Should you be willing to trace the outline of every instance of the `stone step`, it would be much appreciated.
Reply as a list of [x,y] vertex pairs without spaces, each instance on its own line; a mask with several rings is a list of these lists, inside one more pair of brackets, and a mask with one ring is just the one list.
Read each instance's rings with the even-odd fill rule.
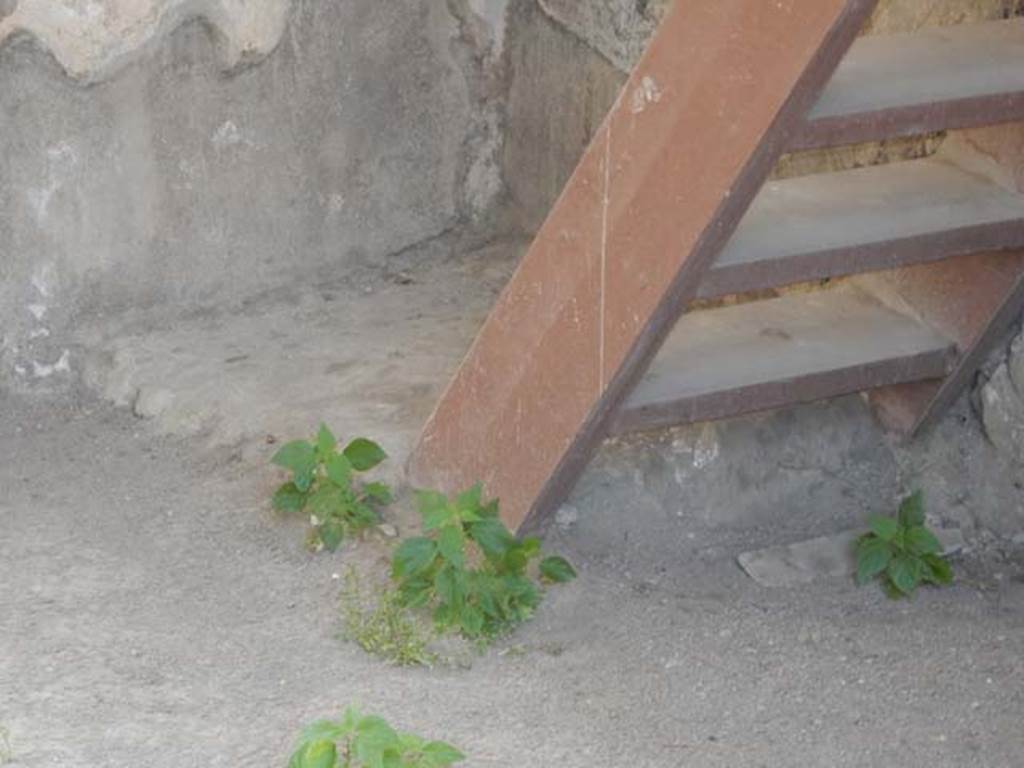
[[792,145],[791,150],[865,142],[898,136],[1024,120],[1024,19],[930,29],[910,34],[863,37],[853,45]]
[[798,282],[887,269],[959,255],[1024,246],[1024,197],[938,157],[766,183],[735,233],[702,282],[699,296],[706,298],[776,287]]
[[926,325],[889,308],[864,291],[845,287],[833,290],[796,293],[775,299],[688,313],[681,318],[648,371],[615,418],[610,431],[615,434],[709,420],[852,393],[881,386],[942,377],[949,373],[957,352],[953,343]]

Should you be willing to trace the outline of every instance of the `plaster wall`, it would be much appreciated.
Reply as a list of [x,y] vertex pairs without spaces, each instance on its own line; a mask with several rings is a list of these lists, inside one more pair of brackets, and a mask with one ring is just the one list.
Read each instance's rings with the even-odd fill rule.
[[[221,307],[287,283],[343,279],[351,271],[483,217],[502,192],[496,155],[501,139],[497,103],[483,83],[500,4],[362,0],[331,2],[279,0],[1,0],[0,25],[0,386],[35,389],[74,379],[79,369],[73,329],[81,320],[128,309]],[[468,34],[470,25],[484,31],[480,40]]]

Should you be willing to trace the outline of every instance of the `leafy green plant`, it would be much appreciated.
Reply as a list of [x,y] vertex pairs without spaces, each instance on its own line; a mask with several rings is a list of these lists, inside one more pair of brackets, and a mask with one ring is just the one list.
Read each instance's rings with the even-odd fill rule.
[[469,639],[484,641],[490,640],[531,617],[542,597],[542,592],[528,571],[531,561],[539,560],[538,574],[543,582],[565,583],[576,576],[571,565],[562,557],[543,557],[539,540],[535,538],[517,539],[499,519],[497,499],[483,503],[479,484],[451,500],[437,491],[418,491],[417,497],[425,535],[407,540],[396,549],[392,563],[392,575],[397,584],[399,603],[407,608],[429,608],[438,632],[458,631]]
[[380,482],[360,483],[355,474],[370,471],[388,456],[378,444],[365,438],[355,438],[339,452],[336,438],[326,425],[322,425],[314,441],[297,440],[286,444],[272,458],[273,463],[292,472],[292,479],[278,488],[273,497],[273,508],[286,512],[309,512],[312,529],[311,544],[315,549],[325,548],[334,552],[346,537],[379,522],[378,506],[390,503],[392,496],[388,486]]
[[857,583],[864,584],[879,577],[888,595],[894,599],[913,595],[921,583],[937,585],[949,584],[953,577],[951,566],[941,555],[942,545],[932,531],[926,527],[923,494],[919,490],[902,501],[897,517],[873,516],[869,521],[870,531],[857,541]]
[[341,609],[344,626],[343,635],[367,652],[390,661],[399,666],[432,666],[437,660],[436,655],[427,648],[435,636],[429,624],[410,614],[403,605],[397,591],[382,589],[364,589],[355,571],[349,568],[345,576],[345,582],[341,597]]
[[417,736],[396,731],[382,718],[375,716],[364,716],[354,709],[349,707],[338,721],[321,720],[313,723],[304,730],[287,768],[445,768],[465,759],[463,754],[449,744],[439,741],[428,741]]

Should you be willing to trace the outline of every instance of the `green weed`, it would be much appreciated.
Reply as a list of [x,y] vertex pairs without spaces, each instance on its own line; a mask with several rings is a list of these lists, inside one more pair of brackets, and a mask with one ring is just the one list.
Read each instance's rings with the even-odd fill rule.
[[381,482],[360,483],[355,474],[370,471],[388,456],[378,444],[365,438],[355,438],[339,452],[336,437],[322,424],[313,442],[300,440],[287,443],[273,456],[272,462],[292,472],[292,479],[278,488],[273,497],[273,508],[285,512],[310,512],[311,548],[335,551],[345,538],[379,522],[378,506],[390,503],[392,496],[388,486]]
[[878,578],[889,596],[896,599],[913,595],[921,584],[946,585],[953,580],[951,565],[941,556],[942,545],[932,531],[926,528],[923,495],[920,490],[902,501],[897,517],[873,516],[869,521],[870,531],[857,541],[857,582],[863,584]]
[[464,755],[451,745],[440,741],[428,741],[415,735],[398,732],[383,719],[376,716],[364,716],[354,709],[349,707],[338,721],[321,720],[309,725],[301,734],[297,747],[288,764],[288,768],[443,768],[465,760]]
[[427,648],[435,636],[430,627],[406,610],[396,591],[383,589],[364,590],[355,571],[350,568],[346,574],[341,597],[341,609],[344,626],[343,634],[345,638],[357,644],[366,652],[390,661],[399,666],[432,666],[438,659]]
[[542,598],[541,587],[528,571],[532,561],[539,561],[537,572],[540,582],[563,583],[577,576],[571,565],[562,557],[543,557],[539,540],[535,538],[517,539],[499,519],[497,499],[483,503],[479,484],[452,500],[437,491],[418,491],[417,497],[425,535],[404,541],[395,551],[392,562],[392,575],[397,585],[399,602],[403,607],[429,609],[438,632],[458,632],[470,640],[487,642],[531,617]]

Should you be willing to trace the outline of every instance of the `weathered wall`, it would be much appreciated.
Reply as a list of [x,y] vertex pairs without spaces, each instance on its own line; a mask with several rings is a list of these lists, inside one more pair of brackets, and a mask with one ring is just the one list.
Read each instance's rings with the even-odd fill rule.
[[78,317],[130,307],[230,302],[286,282],[339,278],[356,264],[374,261],[482,215],[499,194],[500,110],[484,76],[487,57],[494,57],[493,20],[502,17],[500,3],[351,0],[344,2],[209,0],[0,0],[0,328],[0,385],[27,386],[74,376],[77,360],[70,331]]
[[505,50],[508,81],[506,139],[504,147],[503,166],[509,193],[521,226],[528,231],[537,230],[621,88],[625,75],[596,50],[579,37],[570,33],[534,0],[513,0],[509,14]]
[[216,30],[222,61],[228,67],[261,58],[274,49],[281,38],[287,22],[291,0],[139,0],[5,0],[0,5],[0,42],[21,33],[34,37],[59,63],[69,75],[79,81],[99,81],[117,68],[140,56],[153,44],[188,18],[202,18]]

